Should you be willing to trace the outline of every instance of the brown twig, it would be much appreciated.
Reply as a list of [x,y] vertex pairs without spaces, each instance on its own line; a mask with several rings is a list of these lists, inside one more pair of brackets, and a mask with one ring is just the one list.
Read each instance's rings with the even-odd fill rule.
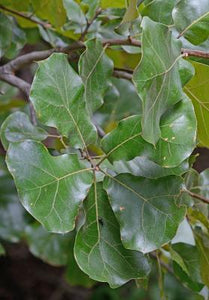
[[23,13],[20,12],[9,8],[7,7],[2,6],[4,5],[0,5],[0,9],[1,9],[9,13],[25,19],[28,21],[35,23],[38,25],[40,25],[45,28],[50,28],[51,26],[51,24],[46,23],[42,21],[36,19],[31,16],[28,16]]
[[93,23],[94,21],[99,15],[102,11],[102,9],[100,8],[98,9],[97,9],[94,16],[93,17],[90,21],[87,19],[86,27],[85,28],[81,35],[80,40],[80,41],[84,41],[86,34],[87,34],[90,27]]
[[187,193],[192,197],[197,199],[207,204],[209,204],[209,199],[208,199],[203,196],[192,192],[188,190],[182,190],[182,192],[186,192]]
[[[158,257],[161,266],[165,269],[170,273],[173,274],[173,271],[171,267],[160,259]],[[151,257],[157,260],[157,255],[153,252],[149,254],[150,256]]]

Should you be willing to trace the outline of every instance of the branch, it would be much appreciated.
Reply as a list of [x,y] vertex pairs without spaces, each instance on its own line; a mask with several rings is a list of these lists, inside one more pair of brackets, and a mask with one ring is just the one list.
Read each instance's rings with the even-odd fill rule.
[[8,83],[13,86],[14,86],[18,88],[28,97],[29,97],[30,88],[30,84],[18,77],[10,73],[2,72],[0,72],[0,80],[4,81]]
[[43,22],[33,18],[32,16],[28,16],[23,13],[17,11],[3,6],[4,5],[0,5],[0,9],[1,9],[12,14],[25,19],[29,21],[37,24],[40,25],[45,28],[50,28],[51,26],[50,24]]
[[117,78],[121,78],[129,80],[133,79],[132,78],[132,74],[129,73],[129,72],[117,70],[114,70],[113,72],[113,76]]
[[[55,52],[65,53],[70,54],[68,53],[75,50],[79,50],[85,48],[85,44],[81,41],[77,41],[73,43],[66,47],[60,48],[53,48],[48,50],[38,51],[31,52],[18,57],[8,63],[4,65],[5,69],[8,72],[13,72],[20,69],[23,65],[28,64],[45,59]],[[133,39],[129,37],[130,38],[122,39],[107,39],[102,41],[103,46],[119,46],[126,45],[138,47],[141,47],[141,42],[137,40]],[[194,56],[198,57],[207,58],[209,59],[209,52],[198,51],[196,50],[182,49],[181,52],[187,56]],[[126,75],[123,73],[121,73],[121,76],[126,76],[123,78],[130,79],[130,76]],[[117,71],[114,76],[118,76]],[[1,68],[0,66],[0,70],[1,72]]]
[[[159,259],[159,261],[160,265],[170,273],[173,274],[173,271],[171,267],[167,264],[166,263]],[[157,260],[158,259],[156,254],[152,252],[153,253],[148,254],[151,255],[149,256]]]
[[192,197],[197,199],[207,204],[209,204],[209,199],[205,198],[205,197],[198,194],[192,192],[188,190],[182,190],[182,192],[186,192],[187,193]]
[[80,39],[80,41],[83,41],[86,35],[87,34],[90,27],[94,21],[102,11],[102,9],[100,8],[96,10],[95,14],[91,20],[89,21],[87,18],[87,22],[85,30],[82,32]]

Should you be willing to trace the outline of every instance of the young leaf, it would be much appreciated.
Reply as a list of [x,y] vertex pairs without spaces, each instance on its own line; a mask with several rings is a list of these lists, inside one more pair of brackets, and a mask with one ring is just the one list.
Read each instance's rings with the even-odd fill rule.
[[177,3],[174,9],[172,14],[176,28],[179,30],[181,37],[182,35],[188,40],[195,45],[201,44],[203,42],[208,38],[209,34],[209,2],[204,0],[182,0]]
[[22,141],[28,139],[36,140],[40,141],[46,139],[48,135],[48,133],[43,129],[35,126],[30,123],[29,117],[24,113],[19,111],[9,115],[8,117],[3,123],[1,127],[0,135],[1,137],[1,141],[5,149],[6,150],[7,150],[10,142],[15,142]]
[[163,117],[160,124],[161,136],[155,147],[147,142],[142,138],[141,125],[141,116],[133,116],[123,120],[119,123],[118,127],[111,132],[102,139],[101,144],[102,148],[106,154],[106,156],[111,162],[116,161],[123,160],[127,161],[132,159],[137,156],[145,157],[153,161],[162,166],[171,168],[177,166],[189,156],[192,152],[196,142],[196,121],[193,107],[190,99],[184,96],[184,100],[178,103],[168,112]]
[[81,79],[68,63],[67,56],[63,54],[53,54],[47,59],[39,63],[39,67],[34,78],[31,90],[30,98],[33,104],[39,118],[43,123],[49,126],[56,127],[62,135],[69,136],[71,145],[78,148],[86,148],[87,145],[96,141],[96,129],[90,121],[87,111],[83,95],[84,93],[84,88]]
[[148,275],[150,268],[146,257],[139,252],[128,250],[123,247],[120,239],[119,228],[117,222],[109,204],[107,196],[101,185],[95,183],[92,187],[84,206],[86,215],[86,219],[85,223],[78,232],[75,243],[74,254],[77,262],[81,269],[92,278],[99,281],[106,282],[113,288],[119,287],[131,279],[136,278],[143,278]]
[[185,212],[185,208],[179,207],[175,204],[175,198],[180,192],[182,181],[180,177],[170,176],[158,179],[148,179],[141,177],[136,177],[130,174],[120,174],[119,176],[113,177],[109,175],[105,178],[104,186],[110,198],[110,203],[120,225],[122,243],[126,248],[147,253],[159,248],[164,244],[170,241],[174,236],[178,227],[184,216]]
[[194,107],[197,119],[198,134],[198,138],[200,142],[201,146],[204,146],[209,148],[209,98],[208,94],[209,74],[209,66],[195,62],[192,63],[195,68],[195,75],[184,88],[186,93],[192,100]]
[[113,65],[112,60],[108,58],[108,57],[105,53],[105,48],[103,48],[102,43],[98,40],[94,39],[86,42],[86,50],[80,58],[79,63],[79,73],[83,80],[85,86],[85,90],[84,95],[87,106],[90,112],[94,112],[103,104],[103,100],[104,94],[108,86],[110,77],[112,73],[113,69]]
[[142,23],[143,32],[142,39],[142,58],[134,73],[133,79],[139,95],[142,100],[143,104],[142,131],[143,138],[150,143],[156,144],[161,135],[160,122],[163,114],[176,103],[184,98],[183,94],[181,81],[178,69],[178,62],[181,58],[181,42],[173,38],[172,34],[167,27],[159,23],[154,22],[147,17],[144,17]]
[[45,147],[39,142],[27,140],[21,143],[14,143],[10,144],[7,154],[7,165],[14,178],[21,202],[27,211],[33,215],[45,228],[52,232],[64,233],[73,230],[75,221],[79,206],[87,194],[92,182],[92,175],[90,171],[91,167],[86,167],[85,164],[80,162],[76,154],[64,155],[56,157],[51,156]]

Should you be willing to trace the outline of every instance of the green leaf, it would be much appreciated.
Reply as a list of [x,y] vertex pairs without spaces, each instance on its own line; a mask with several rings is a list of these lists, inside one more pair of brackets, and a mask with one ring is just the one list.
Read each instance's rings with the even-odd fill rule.
[[12,178],[1,160],[0,161],[0,238],[10,242],[19,242],[23,235],[25,227],[27,223],[25,216],[25,211],[19,201],[15,187]]
[[177,0],[152,0],[145,0],[143,3],[143,8],[141,12],[142,16],[147,16],[153,20],[154,21],[162,23],[167,25],[171,25],[173,23],[172,16],[172,11],[177,1]]
[[2,244],[0,242],[0,256],[4,256],[6,253],[4,248]]
[[55,266],[59,266],[66,265],[68,260],[68,256],[69,244],[71,243],[71,239],[69,234],[61,235],[50,233],[44,229],[41,225],[33,224],[34,225],[27,226],[25,234],[26,234],[26,240],[29,247],[30,252],[35,256],[50,264]]
[[73,239],[69,246],[68,253],[68,261],[66,270],[65,275],[66,280],[69,282],[70,286],[82,286],[87,288],[91,288],[95,283],[95,281],[93,280],[85,273],[79,268],[74,256],[73,250],[74,246],[74,242]]
[[30,0],[14,0],[16,1],[10,0],[1,0],[1,5],[2,5],[6,6],[15,10],[22,11],[27,11],[28,9],[29,3],[30,5]]
[[53,54],[47,59],[39,63],[39,67],[34,78],[31,90],[30,98],[33,104],[40,121],[49,126],[56,127],[63,136],[70,136],[70,142],[72,146],[79,148],[86,148],[87,145],[96,142],[96,130],[91,122],[87,112],[83,94],[84,94],[84,88],[81,79],[68,63],[66,54]]
[[76,24],[85,25],[86,23],[86,19],[84,14],[83,13],[81,8],[77,2],[73,0],[63,0],[63,4],[65,8],[69,21],[75,22]]
[[118,287],[130,280],[134,278],[143,278],[148,275],[150,268],[147,259],[139,252],[127,250],[123,246],[120,239],[119,228],[117,222],[109,204],[107,196],[101,184],[94,184],[91,189],[88,197],[84,205],[86,216],[86,221],[79,231],[76,238],[74,252],[76,260],[81,269],[93,279],[104,282],[108,282],[111,287],[114,288]]
[[189,166],[188,161],[184,161],[182,164],[175,168],[164,168],[150,160],[142,156],[140,157],[136,157],[133,159],[129,161],[125,161],[121,160],[119,161],[115,161],[113,165],[115,170],[118,174],[123,173],[129,173],[135,176],[140,176],[152,179],[156,179],[161,177],[165,177],[171,175],[181,175],[186,172],[189,168]]
[[198,250],[200,255],[200,271],[202,280],[204,284],[208,287],[209,287],[209,271],[208,273],[209,267],[209,236],[198,230],[195,231],[195,236]]
[[176,262],[189,277],[189,272],[186,266],[182,257],[171,247],[170,246],[169,251],[171,255],[172,260]]
[[155,147],[147,142],[142,138],[141,123],[141,116],[133,116],[123,120],[119,123],[118,127],[111,132],[102,139],[101,144],[102,148],[106,154],[106,157],[112,162],[122,160],[130,160],[137,156],[145,157],[164,167],[170,168],[178,166],[183,161],[191,154],[195,145],[196,135],[196,121],[192,104],[190,100],[186,96],[185,99],[176,104],[168,113],[164,115],[161,121],[161,137]]
[[12,40],[10,46],[5,53],[5,56],[10,59],[11,59],[18,55],[19,50],[21,50],[25,44],[26,42],[26,37],[25,32],[18,27],[14,21],[12,23]]
[[6,120],[2,124],[0,133],[1,141],[5,149],[6,150],[7,150],[10,142],[18,142],[23,141],[27,139],[37,140],[40,141],[46,139],[48,135],[48,133],[44,130],[42,128],[36,127],[33,125],[31,123],[28,116],[25,113],[17,111],[17,112],[10,114]]
[[[125,117],[135,114],[137,111],[139,115],[141,111],[141,101],[137,94],[134,86],[131,81],[123,79],[112,78],[112,84],[107,91],[104,98],[104,103],[102,107],[98,111],[95,116],[98,123],[103,127],[109,129],[109,125],[114,124],[118,121]],[[126,100],[131,98],[131,103]]]
[[179,255],[182,259],[187,270],[189,274],[189,276],[183,271],[182,266],[181,266],[175,262],[173,262],[173,267],[175,275],[180,279],[182,283],[185,283],[188,287],[197,292],[201,290],[203,286],[202,281],[200,274],[200,256],[196,248],[197,247],[182,243],[179,243],[172,246],[175,252],[179,254]]
[[137,8],[137,0],[129,0],[129,4],[125,14],[123,18],[122,23],[127,23],[132,21],[136,19],[139,15]]
[[142,42],[142,58],[134,73],[133,79],[140,97],[143,103],[142,134],[145,140],[155,145],[161,136],[160,123],[163,114],[176,103],[184,98],[182,88],[178,67],[178,63],[181,58],[181,42],[173,38],[172,34],[167,27],[159,23],[154,22],[147,17],[144,17],[141,25],[143,29]]
[[107,88],[110,83],[110,78],[112,74],[113,70],[113,65],[112,61],[105,53],[105,47],[103,48],[101,41],[94,39],[86,42],[86,50],[81,56],[79,62],[79,71],[80,75],[83,80],[85,86],[85,90],[84,95],[87,106],[90,112],[95,112],[103,103],[103,99],[105,92]]
[[92,20],[94,18],[96,11],[98,8],[100,4],[100,0],[83,0],[82,3],[86,4],[88,6],[88,10],[86,14],[86,17],[90,20]]
[[58,0],[52,0],[54,1],[48,0],[30,0],[34,10],[35,14],[39,17],[45,20],[46,20],[54,26],[56,27],[60,27],[65,24],[66,18],[66,14],[62,1]]
[[9,18],[5,15],[0,12],[0,56],[1,58],[4,54],[9,48],[12,42],[12,24]]
[[209,148],[209,98],[208,94],[209,74],[209,66],[195,62],[193,62],[193,66],[195,67],[195,75],[184,88],[186,93],[191,99],[193,103],[197,119],[198,134],[198,138],[200,142],[201,145]]
[[125,8],[126,6],[126,0],[117,0],[111,1],[113,0],[101,0],[101,6],[103,9],[112,8]]
[[200,44],[206,40],[209,36],[209,2],[204,0],[197,0],[199,1],[191,0],[182,0],[177,3],[174,9],[172,14],[176,28],[179,30],[181,37],[182,35],[192,43],[196,45]]
[[199,178],[199,185],[198,187],[200,194],[206,198],[209,198],[209,168],[200,173]]
[[63,233],[73,230],[76,216],[78,212],[79,206],[87,194],[92,182],[91,168],[80,162],[76,154],[64,155],[56,157],[51,156],[47,150],[40,142],[27,140],[21,143],[14,143],[10,144],[7,154],[7,164],[10,171],[14,178],[21,202],[27,211],[33,215],[46,229],[52,232]]
[[148,179],[141,177],[136,177],[130,174],[120,174],[119,176],[113,177],[109,175],[105,178],[104,187],[109,195],[112,208],[120,225],[122,243],[126,248],[140,251],[144,253],[150,252],[160,247],[171,240],[174,236],[177,230],[179,224],[183,219],[185,212],[185,208],[179,207],[175,204],[175,198],[180,192],[182,181],[180,177],[170,176],[158,179]]

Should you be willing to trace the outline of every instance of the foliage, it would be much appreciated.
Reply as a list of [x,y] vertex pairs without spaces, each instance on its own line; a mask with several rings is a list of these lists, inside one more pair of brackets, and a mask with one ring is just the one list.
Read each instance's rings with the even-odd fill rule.
[[[209,44],[209,10],[208,1],[181,0],[108,1],[90,0],[36,1],[18,1],[0,0],[0,55],[1,59],[0,76],[0,112],[2,153],[0,163],[0,256],[5,253],[4,242],[26,241],[31,252],[36,256],[53,265],[67,265],[66,277],[73,285],[78,284],[88,287],[94,285],[95,281],[106,282],[114,289],[133,279],[140,287],[147,284],[152,268],[152,261],[157,263],[159,271],[159,283],[162,299],[164,295],[162,279],[165,271],[172,273],[183,285],[207,299],[209,284],[209,223],[208,219],[209,189],[209,169],[199,174],[193,170],[194,159],[192,152],[198,146],[209,147],[209,101],[208,96],[209,54],[206,50]],[[27,77],[33,77],[31,86],[18,72],[26,65]]]

